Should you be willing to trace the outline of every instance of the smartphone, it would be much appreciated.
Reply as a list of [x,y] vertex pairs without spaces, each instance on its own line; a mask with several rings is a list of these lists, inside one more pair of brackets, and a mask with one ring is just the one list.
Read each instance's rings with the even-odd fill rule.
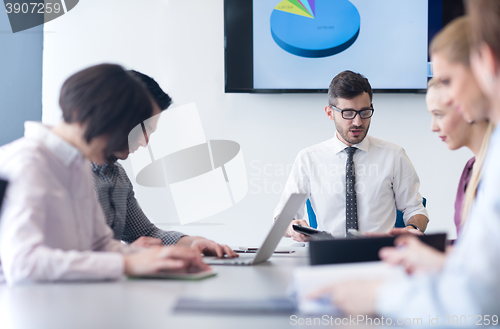
[[292,226],[295,232],[301,233],[315,240],[330,240],[335,238],[329,233],[328,232],[319,230],[309,227],[296,224],[293,224]]

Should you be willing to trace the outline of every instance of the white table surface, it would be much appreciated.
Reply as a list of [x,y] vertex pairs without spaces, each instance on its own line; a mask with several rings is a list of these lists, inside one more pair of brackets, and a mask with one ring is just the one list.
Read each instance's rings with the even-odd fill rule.
[[212,266],[219,274],[215,277],[199,281],[135,280],[125,280],[114,282],[86,283],[68,283],[25,285],[10,287],[0,284],[0,328],[71,329],[83,328],[87,329],[104,328],[196,328],[239,329],[290,328],[299,326],[292,326],[288,315],[256,315],[248,316],[236,315],[230,316],[215,314],[176,313],[172,311],[179,297],[191,297],[211,299],[223,298],[234,299],[260,299],[285,296],[294,267],[308,265],[307,253],[303,250],[294,254],[273,256],[270,261],[254,266]]

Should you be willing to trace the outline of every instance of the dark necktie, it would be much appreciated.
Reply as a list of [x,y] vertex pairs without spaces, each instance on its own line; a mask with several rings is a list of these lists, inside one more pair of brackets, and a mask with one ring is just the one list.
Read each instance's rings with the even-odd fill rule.
[[358,148],[352,147],[345,148],[347,156],[346,169],[346,236],[351,236],[347,232],[350,229],[358,229],[357,212],[357,200],[355,188],[355,169],[354,165],[353,156],[357,149]]

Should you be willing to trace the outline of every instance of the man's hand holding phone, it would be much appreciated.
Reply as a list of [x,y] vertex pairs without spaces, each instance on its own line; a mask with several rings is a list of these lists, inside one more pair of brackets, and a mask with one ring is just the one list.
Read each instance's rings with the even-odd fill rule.
[[310,227],[306,220],[301,219],[295,220],[296,219],[292,220],[287,229],[285,233],[286,238],[287,237],[291,237],[294,241],[301,242],[305,242],[309,241],[309,238],[305,235],[295,231],[293,228],[293,225],[299,225],[303,226]]

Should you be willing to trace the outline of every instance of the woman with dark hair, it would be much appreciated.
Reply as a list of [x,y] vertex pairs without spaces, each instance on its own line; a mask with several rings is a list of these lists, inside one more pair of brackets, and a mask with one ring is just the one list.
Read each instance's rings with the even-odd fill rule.
[[208,269],[196,249],[175,246],[140,249],[126,246],[113,238],[113,233],[107,225],[93,187],[89,161],[100,164],[114,160],[114,154],[128,149],[128,134],[135,126],[152,116],[152,102],[150,94],[138,79],[118,65],[102,64],[85,69],[68,78],[61,89],[60,102],[64,121],[52,128],[36,122],[26,122],[24,137],[10,144],[0,160],[0,174],[9,180],[9,186],[5,196],[3,212],[0,221],[0,280],[9,283],[117,279],[125,275],[143,275],[166,271],[185,271],[194,272]]

